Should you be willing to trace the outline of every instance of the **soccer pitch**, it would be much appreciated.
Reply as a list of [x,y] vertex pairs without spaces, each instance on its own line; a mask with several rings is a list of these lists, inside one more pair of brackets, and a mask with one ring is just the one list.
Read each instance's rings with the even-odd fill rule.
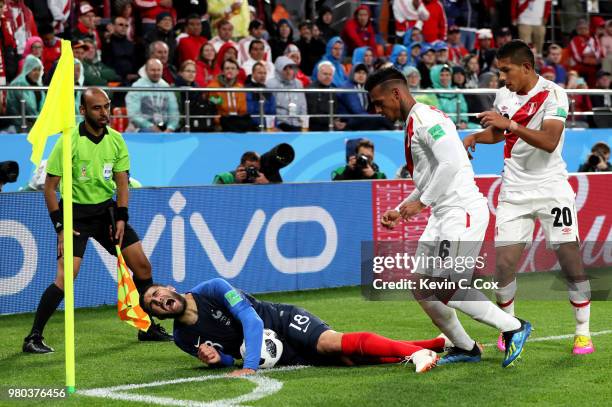
[[[234,405],[270,406],[307,405],[359,406],[366,405],[508,405],[527,404],[550,405],[609,405],[612,398],[612,388],[609,384],[612,362],[612,303],[604,301],[592,302],[591,328],[596,349],[595,354],[577,357],[570,354],[574,325],[572,309],[567,301],[517,301],[517,314],[533,323],[534,331],[521,359],[515,368],[501,369],[502,354],[493,345],[498,336],[494,330],[459,315],[468,332],[477,340],[487,345],[481,363],[443,366],[421,375],[415,374],[413,365],[385,365],[379,366],[314,368],[262,371],[250,379],[231,379],[224,376],[230,369],[207,369],[196,359],[184,353],[171,343],[138,343],[134,329],[119,321],[114,307],[78,309],[75,314],[77,393],[64,400],[9,401],[5,389],[21,387],[63,387],[65,378],[64,362],[63,312],[55,313],[45,331],[46,341],[57,350],[54,354],[26,355],[21,353],[21,343],[32,322],[32,314],[1,316],[2,335],[0,339],[1,405],[15,405],[140,406],[162,403],[176,405],[225,405],[230,398]],[[409,301],[365,301],[358,287],[261,295],[262,299],[299,305],[321,317],[337,331],[372,331],[397,339],[419,339],[433,337],[439,333],[417,304]],[[86,390],[99,389],[96,397]],[[171,329],[171,322],[163,322],[167,329]]]

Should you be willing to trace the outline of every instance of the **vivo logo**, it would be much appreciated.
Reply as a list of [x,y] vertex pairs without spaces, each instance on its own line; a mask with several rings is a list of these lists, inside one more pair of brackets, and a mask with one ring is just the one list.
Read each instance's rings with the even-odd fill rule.
[[[283,207],[268,218],[262,209],[255,209],[234,253],[223,253],[213,233],[201,213],[195,212],[189,216],[188,223],[218,274],[224,278],[230,279],[238,276],[243,269],[258,238],[263,234],[267,259],[278,272],[289,274],[312,273],[321,271],[333,261],[337,250],[338,236],[336,225],[331,215],[324,208],[317,206]],[[325,234],[325,246],[317,256],[288,258],[283,255],[278,247],[278,234],[284,225],[299,222],[316,222],[321,226]],[[172,269],[173,279],[177,282],[184,282],[186,271],[185,237],[186,219],[182,214],[187,202],[183,195],[177,190],[170,199],[169,206],[175,214],[170,222]],[[142,241],[145,254],[150,258],[162,236],[167,231],[167,220],[164,215],[158,214],[153,217]],[[101,246],[92,240],[100,257],[105,264],[111,276],[116,280],[116,261],[114,257],[109,256]]]

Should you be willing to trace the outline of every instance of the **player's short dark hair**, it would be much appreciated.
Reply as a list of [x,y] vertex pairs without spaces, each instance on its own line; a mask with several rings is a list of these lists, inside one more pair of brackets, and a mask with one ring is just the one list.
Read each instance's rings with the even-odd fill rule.
[[152,314],[152,310],[149,305],[145,305],[144,297],[146,292],[150,289],[152,288],[159,287],[166,287],[166,286],[159,284],[155,284],[155,283],[147,286],[143,289],[141,293],[139,293],[139,303],[142,309],[148,314]]
[[222,65],[222,69],[224,69],[226,64],[228,63],[232,63],[233,64],[239,69],[240,69],[240,67],[238,63],[235,59],[231,58],[229,58],[224,61],[223,61]]
[[256,29],[260,28],[264,26],[264,24],[262,21],[255,19],[256,20],[252,20],[249,24],[248,29],[249,32],[255,29]]
[[311,29],[313,28],[313,24],[310,20],[307,20],[300,22],[298,26],[298,30],[300,30],[304,27]]
[[253,151],[248,151],[242,154],[240,161],[240,164],[243,165],[248,161],[257,161],[261,160],[259,154]]
[[521,40],[515,39],[505,44],[499,48],[496,55],[498,60],[506,58],[510,58],[511,62],[516,65],[521,65],[525,63],[529,63],[533,69],[535,66],[535,57],[531,49],[525,42]]
[[609,154],[611,150],[608,144],[604,142],[596,142],[592,147],[591,152],[594,153]]
[[266,70],[267,72],[267,70],[265,66],[262,62],[257,62],[253,65],[252,69],[252,73],[255,69],[255,68],[260,67]]
[[398,70],[395,68],[391,67],[378,70],[369,76],[365,84],[365,89],[369,92],[378,86],[384,83],[389,82],[394,82],[399,81],[405,86],[407,86],[407,81],[404,75]]
[[185,21],[187,22],[191,20],[196,20],[201,21],[201,16],[195,13],[193,13],[188,15]]
[[264,46],[265,49],[265,45],[263,41],[261,40],[255,39],[250,42],[248,50],[249,54],[251,51],[253,46],[257,44],[260,44]]
[[360,148],[365,147],[363,148],[368,148],[372,150],[374,153],[374,145],[372,141],[368,139],[363,139],[359,141],[355,148],[355,154],[357,154]]

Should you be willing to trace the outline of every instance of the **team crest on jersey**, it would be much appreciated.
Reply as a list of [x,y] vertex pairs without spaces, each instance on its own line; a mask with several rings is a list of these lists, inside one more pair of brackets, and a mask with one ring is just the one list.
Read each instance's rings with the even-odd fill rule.
[[527,115],[530,116],[534,114],[537,110],[537,103],[535,102],[530,102],[529,105],[529,109]]

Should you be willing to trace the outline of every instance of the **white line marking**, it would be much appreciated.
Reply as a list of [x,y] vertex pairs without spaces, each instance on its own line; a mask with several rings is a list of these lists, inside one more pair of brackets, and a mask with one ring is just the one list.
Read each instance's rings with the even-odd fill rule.
[[[565,334],[567,335],[562,335],[542,337],[530,338],[526,341],[531,342],[541,342],[558,340],[572,338],[574,337],[574,334]],[[605,330],[591,333],[591,337],[612,334],[612,330]],[[496,343],[488,343],[482,345],[486,347],[496,346]]]
[[[281,381],[264,376],[263,373],[269,373],[301,369],[308,366],[287,366],[278,368],[262,370],[260,374],[235,378],[227,376],[226,374],[216,375],[211,375],[154,382],[142,384],[131,384],[118,386],[77,391],[77,394],[86,396],[112,399],[116,400],[141,402],[151,404],[178,406],[201,407],[240,406],[245,402],[258,400],[276,393],[282,389],[283,385]],[[204,402],[192,400],[181,400],[168,397],[140,395],[126,392],[137,389],[193,382],[199,382],[216,379],[242,379],[250,381],[254,383],[256,387],[252,392],[230,399],[215,400],[210,402]]]

